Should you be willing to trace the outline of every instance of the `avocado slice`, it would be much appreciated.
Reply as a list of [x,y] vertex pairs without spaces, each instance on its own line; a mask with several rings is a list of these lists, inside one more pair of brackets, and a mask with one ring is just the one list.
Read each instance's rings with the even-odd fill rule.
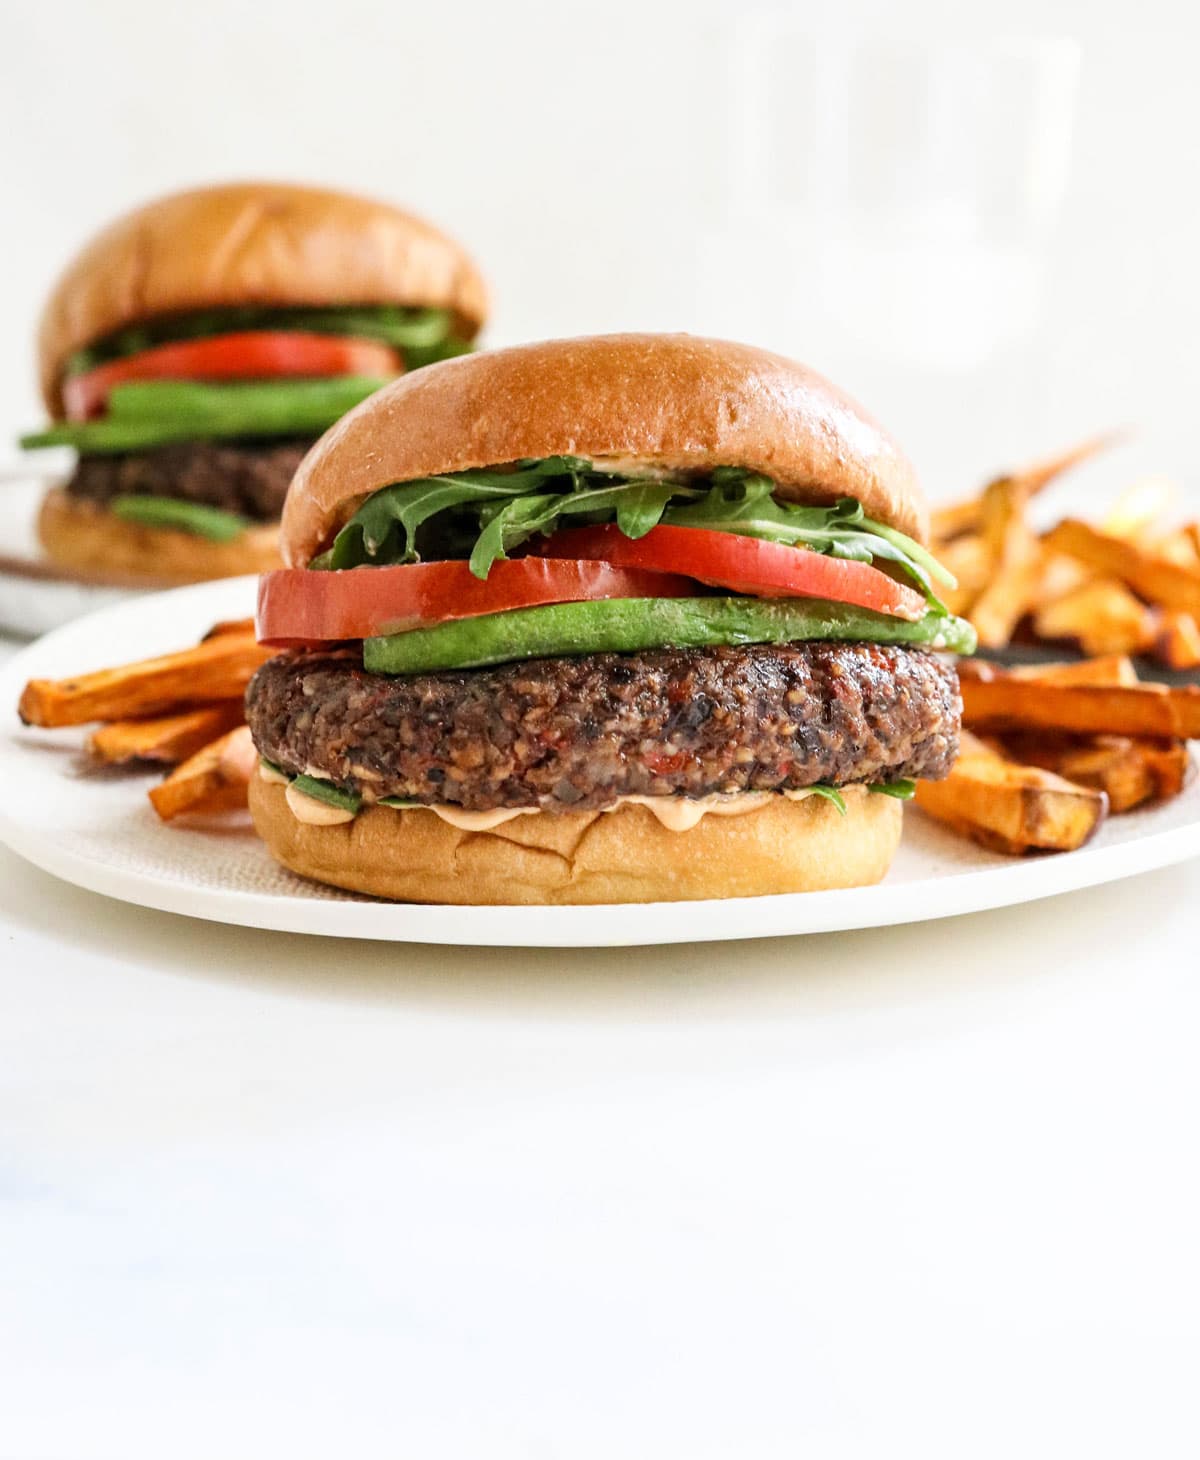
[[663,647],[695,647],[818,640],[906,644],[968,654],[975,648],[975,631],[961,618],[932,612],[915,622],[823,600],[705,597],[668,599],[622,599],[557,604],[476,617],[364,641],[364,668],[382,674],[419,674],[444,669],[477,667],[530,658],[607,652],[628,653]]

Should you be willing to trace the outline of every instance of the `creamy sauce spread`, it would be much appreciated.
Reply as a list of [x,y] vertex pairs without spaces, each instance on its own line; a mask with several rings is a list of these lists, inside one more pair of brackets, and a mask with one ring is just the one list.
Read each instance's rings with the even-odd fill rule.
[[694,828],[705,815],[736,816],[747,814],[764,806],[773,793],[765,792],[751,792],[728,795],[716,795],[704,798],[630,796],[621,798],[612,810],[618,809],[621,804],[633,804],[645,806],[668,831],[683,832]]
[[696,474],[672,468],[663,467],[632,456],[590,457],[592,467],[598,472],[648,480],[685,482]]
[[[626,805],[644,805],[667,830],[685,832],[695,827],[705,815],[740,816],[760,809],[778,795],[792,801],[801,801],[815,794],[811,787],[773,792],[767,791],[712,795],[705,798],[630,796],[620,797],[612,806],[604,808],[605,812],[615,811]],[[540,813],[542,808],[499,808],[487,811],[467,811],[453,806],[434,804],[402,808],[431,811],[446,823],[465,831],[489,831],[520,816]],[[841,787],[843,796],[850,795],[863,787]]]
[[[626,805],[644,805],[667,830],[683,833],[695,827],[705,815],[741,816],[760,809],[778,795],[793,801],[801,801],[816,793],[810,788],[797,788],[777,792],[767,791],[720,794],[697,798],[631,795],[618,798],[605,812],[615,811]],[[322,826],[339,825],[353,820],[355,813],[335,806],[297,790],[286,775],[260,760],[259,775],[264,782],[287,785],[286,799],[294,816],[304,824]],[[521,816],[543,813],[540,807],[500,808],[484,811],[472,811],[449,805],[415,803],[397,809],[430,811],[452,827],[469,832],[488,832]],[[856,785],[840,788],[844,797],[865,789]]]
[[355,811],[337,807],[314,797],[306,795],[290,783],[285,794],[288,805],[296,819],[305,825],[328,826],[343,824],[355,820]]
[[[666,829],[678,832],[690,830],[706,815],[736,816],[746,814],[760,808],[770,799],[772,792],[758,792],[693,799],[674,797],[652,797],[632,795],[620,798],[613,806],[603,808],[605,812],[615,811],[624,805],[636,804],[645,806]],[[498,808],[486,811],[469,811],[449,805],[435,804],[403,808],[431,811],[448,824],[465,831],[489,831],[518,817],[531,814],[542,814],[542,807]]]
[[461,830],[471,832],[485,832],[523,815],[537,814],[538,807],[506,809],[500,808],[483,811],[472,811],[448,805],[415,805],[404,809],[431,811],[446,823]]

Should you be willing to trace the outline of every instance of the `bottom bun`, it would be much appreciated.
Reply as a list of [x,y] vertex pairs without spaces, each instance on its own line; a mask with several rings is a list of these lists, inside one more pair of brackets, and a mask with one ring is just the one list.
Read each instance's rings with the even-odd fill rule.
[[845,790],[847,813],[844,818],[827,798],[814,796],[797,801],[781,797],[740,816],[707,816],[685,833],[670,831],[642,804],[624,805],[612,812],[523,815],[487,832],[459,830],[426,809],[365,808],[353,821],[327,827],[302,823],[290,812],[284,786],[253,777],[249,804],[257,830],[278,862],[307,878],[390,900],[425,903],[550,905],[652,902],[741,897],[864,886],[880,881],[888,870],[901,836],[902,803],[856,786]]
[[47,492],[38,519],[38,536],[51,561],[80,575],[114,582],[153,585],[180,584],[268,571],[280,567],[277,522],[252,526],[230,542],[218,542],[190,533],[127,521],[95,502],[77,498],[60,487]]

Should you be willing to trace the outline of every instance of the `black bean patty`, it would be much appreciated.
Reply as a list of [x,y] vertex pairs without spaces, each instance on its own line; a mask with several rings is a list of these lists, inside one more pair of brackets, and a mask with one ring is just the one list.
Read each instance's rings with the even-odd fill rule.
[[289,482],[311,442],[304,439],[250,443],[200,441],[179,443],[141,452],[82,457],[66,488],[71,494],[105,505],[121,495],[141,495],[163,497],[211,506],[264,522],[279,518]]
[[259,753],[288,772],[317,774],[373,799],[392,796],[477,809],[537,806],[549,811],[603,808],[624,794],[683,796],[946,776],[956,752],[962,704],[955,670],[930,652],[899,647],[818,643],[589,655],[407,677],[367,673],[355,652],[289,652],[259,669],[247,690],[247,716]]

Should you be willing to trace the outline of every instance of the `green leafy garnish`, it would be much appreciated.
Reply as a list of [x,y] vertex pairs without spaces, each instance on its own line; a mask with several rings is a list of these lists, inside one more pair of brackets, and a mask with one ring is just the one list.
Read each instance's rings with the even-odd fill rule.
[[124,495],[114,498],[109,505],[111,511],[122,520],[139,523],[155,528],[179,530],[217,542],[233,541],[250,526],[247,518],[208,505],[175,499],[145,495]]
[[895,563],[922,589],[932,606],[943,608],[933,592],[932,579],[936,578],[946,586],[956,586],[953,577],[916,542],[895,530],[866,518],[858,501],[845,497],[831,507],[803,507],[774,498],[775,482],[758,474],[725,472],[715,477],[711,488],[701,500],[689,506],[673,506],[664,513],[663,520],[669,524],[724,530],[780,543],[811,548],[841,558],[870,563],[878,559]]
[[335,335],[375,340],[401,350],[408,369],[468,351],[471,345],[454,335],[454,318],[450,311],[441,309],[365,305],[342,307],[249,307],[202,311],[153,319],[125,328],[72,354],[65,366],[66,375],[84,373],[107,361],[130,356],[160,344],[207,338],[234,332],[281,330]]
[[906,800],[912,799],[915,794],[916,784],[913,780],[902,779],[891,782],[871,784],[868,788],[872,793],[886,795],[897,799]]
[[815,784],[805,789],[812,793],[822,797],[832,803],[843,817],[848,813],[844,798],[839,789],[833,786],[822,784]]
[[627,537],[640,538],[660,523],[729,532],[807,549],[850,560],[891,565],[920,589],[935,613],[947,612],[934,590],[933,579],[952,585],[954,581],[924,549],[903,534],[867,519],[859,503],[847,497],[830,506],[801,506],[776,500],[773,480],[737,467],[718,468],[705,480],[664,481],[605,473],[579,457],[556,457],[396,484],[373,494],[342,529],[329,550],[314,561],[314,568],[339,568],[419,562],[418,532],[435,518],[453,524],[465,541],[472,574],[484,580],[493,565],[538,533],[548,535],[566,525],[616,523]]
[[303,774],[295,776],[290,785],[300,793],[342,810],[357,814],[361,808],[363,798],[354,792],[343,790],[329,781]]

